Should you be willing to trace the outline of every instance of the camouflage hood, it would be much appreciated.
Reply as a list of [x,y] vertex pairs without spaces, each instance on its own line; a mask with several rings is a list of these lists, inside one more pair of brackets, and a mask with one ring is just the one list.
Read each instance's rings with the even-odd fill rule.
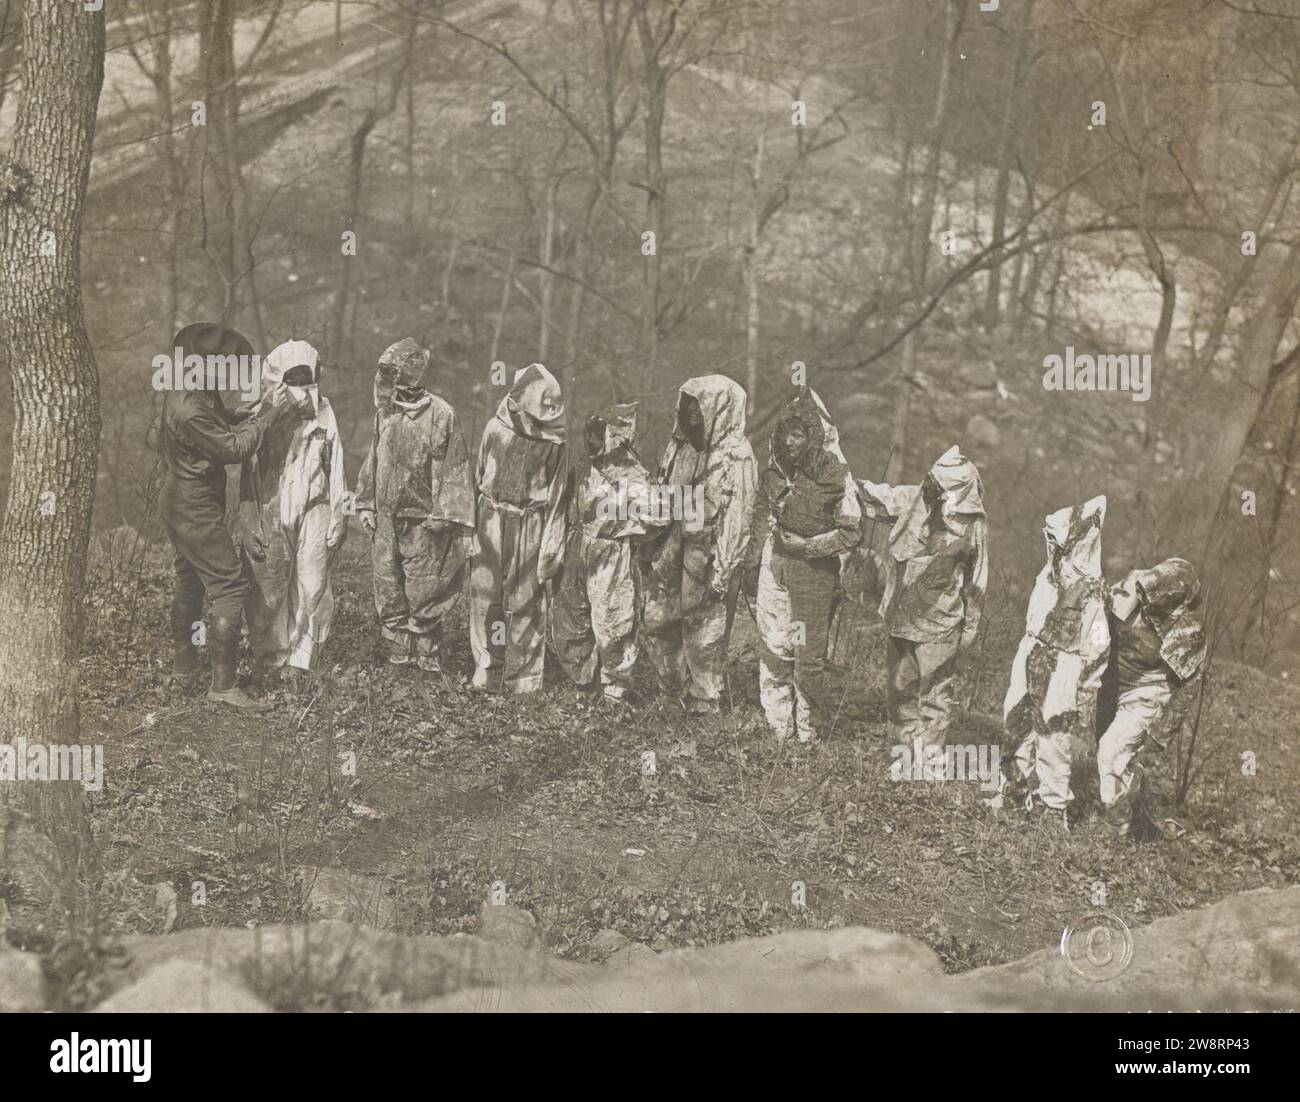
[[388,346],[380,356],[374,384],[374,396],[376,408],[383,408],[390,404],[409,411],[423,409],[431,398],[423,386],[430,356],[413,338],[405,338]]
[[498,406],[497,417],[519,435],[529,438],[559,444],[565,443],[565,409],[559,383],[541,363],[534,363],[517,371],[512,387]]
[[[314,385],[319,379],[319,353],[310,343],[299,340],[290,340],[277,346],[262,360],[261,373],[263,393],[268,393],[283,380],[284,375],[294,367],[307,366],[311,372],[311,381]],[[291,406],[302,414],[310,413],[310,418],[314,419],[319,415],[320,397],[316,387],[287,385]]]
[[[985,516],[982,483],[976,466],[960,452],[959,446],[953,445],[937,460],[929,472],[942,493],[940,512],[945,524],[954,531],[962,531],[970,520]],[[931,513],[922,493],[917,492],[890,534],[889,547],[891,557],[897,561],[907,561],[922,554],[927,544]]]
[[1149,569],[1131,571],[1117,589],[1136,596],[1142,614],[1162,640],[1161,657],[1180,679],[1186,680],[1193,676],[1201,666],[1205,658],[1206,644],[1203,626],[1192,609],[1200,593],[1199,579],[1193,566],[1183,558],[1170,558]]
[[[679,394],[689,396],[698,403],[703,417],[707,447],[711,450],[729,447],[745,439],[746,409],[747,396],[744,390],[739,384],[724,376],[714,374],[689,379],[679,388]],[[680,426],[675,426],[675,434],[680,434]]]
[[769,440],[769,466],[782,475],[793,474],[789,457],[783,454],[779,439],[783,428],[791,421],[797,422],[804,430],[808,438],[808,448],[796,465],[808,469],[817,468],[819,456],[827,454],[829,419],[824,407],[809,388],[802,387],[798,395],[782,410]]
[[609,455],[621,448],[633,449],[637,432],[639,404],[635,402],[614,404],[588,420],[589,424],[598,418],[604,425],[604,441],[601,455]]
[[1078,506],[1066,507],[1049,514],[1045,519],[1044,534],[1047,547],[1048,563],[1058,577],[1067,572],[1077,576],[1101,578],[1101,537],[1107,506],[1106,495],[1100,495]]

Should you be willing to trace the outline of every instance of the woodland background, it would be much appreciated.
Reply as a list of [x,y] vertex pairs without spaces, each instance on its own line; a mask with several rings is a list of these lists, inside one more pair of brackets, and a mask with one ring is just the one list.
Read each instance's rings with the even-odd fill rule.
[[[687,376],[723,371],[747,385],[759,461],[797,360],[830,407],[857,475],[913,480],[954,441],[982,468],[993,537],[989,619],[962,686],[970,738],[991,737],[1031,581],[1041,565],[1043,514],[1102,492],[1111,498],[1103,545],[1108,575],[1179,552],[1202,567],[1215,674],[1193,730],[1162,760],[1157,788],[1194,828],[1195,850],[1148,853],[1127,884],[1136,921],[1257,884],[1295,881],[1297,840],[1281,809],[1294,796],[1300,590],[1295,500],[1300,443],[1300,4],[1295,0],[1005,0],[986,13],[976,0],[317,0],[109,0],[97,16],[0,0],[0,308],[0,440],[0,491],[8,499],[0,566],[0,722],[103,737],[118,761],[91,825],[105,870],[68,881],[111,898],[109,928],[149,926],[152,884],[215,876],[229,889],[186,921],[263,921],[306,913],[302,869],[339,866],[396,879],[411,929],[448,929],[470,920],[481,884],[506,862],[565,953],[585,955],[601,927],[675,944],[774,928],[752,885],[803,875],[818,906],[780,921],[860,921],[917,931],[957,969],[1051,942],[1063,905],[1104,866],[1127,871],[1132,858],[1099,835],[1066,841],[985,824],[966,800],[927,802],[879,781],[886,769],[878,639],[850,632],[844,726],[855,733],[804,762],[764,744],[748,713],[701,734],[652,709],[615,734],[559,692],[486,710],[458,687],[411,687],[374,668],[368,564],[359,528],[346,548],[330,677],[264,730],[175,699],[164,687],[168,554],[158,529],[152,362],[183,323],[216,318],[245,330],[262,353],[293,336],[318,345],[354,479],[369,438],[373,365],[386,344],[409,334],[434,350],[434,387],[454,404],[471,448],[500,398],[491,367],[543,360],[564,383],[571,423],[614,400],[643,403],[642,455],[653,459],[666,440],[675,389]],[[1043,391],[1043,356],[1076,351],[1153,355],[1153,398]],[[58,283],[30,290],[36,211],[44,202],[61,217]],[[639,887],[619,886],[600,853],[620,867],[626,823],[644,824],[660,848]],[[621,769],[654,737],[681,776],[655,793]],[[330,743],[356,737],[374,754],[363,783],[339,786]],[[733,652],[734,699],[754,700],[753,640],[742,620]],[[1241,788],[1238,753],[1268,748],[1278,763],[1264,789]],[[35,502],[50,483],[73,505],[42,529]],[[44,151],[60,187],[44,192],[28,170]],[[90,168],[84,209],[76,203],[78,165]],[[886,897],[851,886],[867,874]]]

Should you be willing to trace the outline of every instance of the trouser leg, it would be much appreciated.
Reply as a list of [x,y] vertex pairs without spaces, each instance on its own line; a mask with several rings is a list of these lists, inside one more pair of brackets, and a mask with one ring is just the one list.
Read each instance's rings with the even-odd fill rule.
[[406,593],[406,579],[399,551],[399,541],[397,527],[400,522],[390,515],[377,514],[375,531],[372,541],[372,567],[375,604],[383,637],[390,642],[400,644],[406,642],[410,615],[410,609]]
[[925,745],[944,746],[951,717],[953,692],[955,687],[957,643],[917,643],[914,648],[920,679],[917,691],[920,735]]
[[671,621],[656,629],[642,631],[642,643],[655,671],[661,691],[679,697],[684,694],[687,674],[685,662],[682,621]]
[[436,654],[441,637],[442,625],[460,598],[464,578],[465,556],[464,539],[459,528],[434,531],[412,522],[400,531],[400,546],[409,614],[409,629],[414,636],[417,654],[426,655]]
[[887,645],[888,708],[892,734],[898,742],[911,746],[914,738],[920,733],[920,713],[919,690],[921,677],[914,642],[890,635]]
[[831,709],[826,681],[826,666],[830,624],[838,577],[838,561],[831,559],[810,562],[795,560],[787,576],[793,622],[796,628],[794,659],[794,689],[797,723],[802,740],[814,739],[829,720]]
[[294,668],[308,670],[315,668],[318,662],[320,650],[328,638],[332,622],[334,603],[330,581],[329,556],[326,539],[331,520],[329,506],[321,504],[309,508],[298,529],[292,575],[290,597],[285,610],[287,663]]
[[591,625],[599,658],[600,677],[604,694],[610,698],[621,699],[629,688],[633,669],[639,652],[636,618],[638,591],[635,564],[631,546],[626,540],[594,540],[584,549],[586,597],[590,608]]
[[263,527],[265,554],[260,561],[252,558],[245,547],[243,556],[249,584],[245,610],[251,649],[259,666],[283,666],[289,654],[289,640],[291,589],[294,583],[296,550],[294,538],[277,523],[266,522]]
[[763,645],[759,661],[760,700],[768,726],[779,739],[789,737],[796,729],[795,661],[796,647],[794,619],[789,590],[786,584],[784,557],[777,556],[770,539],[764,547],[760,566],[755,615]]
[[202,604],[204,592],[203,584],[187,559],[177,554],[173,564],[175,579],[170,617],[171,635],[174,646],[173,670],[180,675],[196,672],[199,668],[195,641],[203,638],[202,625]]
[[1071,765],[1071,733],[1069,729],[1060,729],[1041,733],[1038,738],[1037,749],[1036,773],[1038,781],[1037,794],[1043,805],[1056,810],[1064,810],[1074,798],[1070,783]]
[[692,710],[703,713],[719,711],[723,680],[722,674],[726,657],[722,647],[726,626],[726,603],[720,596],[708,600],[685,617],[682,628],[683,649],[688,677],[687,690]]
[[580,536],[577,531],[570,531],[561,571],[552,584],[552,600],[550,628],[552,646],[564,672],[579,687],[588,688],[595,679],[598,659],[596,639],[592,624],[592,609],[588,594],[586,566],[581,555]]
[[1166,686],[1143,686],[1120,693],[1115,716],[1099,741],[1097,758],[1101,801],[1108,820],[1123,826],[1132,818],[1133,805],[1141,790],[1141,773],[1138,754],[1152,726],[1158,722],[1171,695]]

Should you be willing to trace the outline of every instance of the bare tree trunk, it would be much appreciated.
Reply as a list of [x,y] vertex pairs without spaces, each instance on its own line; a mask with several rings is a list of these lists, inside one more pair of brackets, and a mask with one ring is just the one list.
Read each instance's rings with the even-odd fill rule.
[[[991,241],[996,244],[1005,238],[1008,211],[1011,174],[1016,131],[1020,118],[1020,107],[1024,99],[1024,86],[1029,73],[1030,41],[1029,31],[1032,0],[1025,0],[1020,6],[1020,17],[1017,32],[1016,58],[1006,83],[997,157],[998,174],[995,189]],[[1002,266],[995,263],[989,271],[984,312],[984,329],[991,332],[999,324],[1001,309],[1001,288]],[[1022,254],[1017,256],[1017,265],[1023,265]]]
[[[671,73],[663,64],[660,52],[668,39],[651,23],[646,4],[640,3],[637,10],[638,31],[642,49],[643,64],[644,138],[647,201],[645,230],[653,235],[653,252],[645,258],[643,322],[647,377],[653,378],[657,367],[662,270],[661,253],[663,242],[665,195],[667,183],[664,171],[662,146],[668,81]],[[676,16],[669,16],[668,38],[675,33]]]
[[[366,147],[370,134],[379,121],[394,112],[413,55],[417,23],[412,20],[401,62],[393,72],[383,101],[368,110],[349,141],[349,169],[346,208],[344,214],[345,224],[355,233],[360,212]],[[339,364],[347,334],[347,316],[352,284],[352,267],[357,257],[343,252],[340,246],[339,270],[333,305],[333,334],[330,344],[332,361]]]
[[[908,252],[913,295],[919,296],[925,287],[942,156],[943,140],[949,105],[953,70],[964,16],[965,0],[947,0],[943,34],[943,47],[934,102],[926,134],[920,197]],[[895,478],[904,458],[910,402],[910,390],[916,367],[917,335],[913,331],[904,339],[891,435],[892,460],[887,478]]]
[[1173,273],[1158,242],[1152,234],[1144,231],[1140,235],[1147,262],[1161,289],[1161,309],[1152,340],[1152,355],[1153,369],[1157,370],[1164,366],[1168,342],[1176,310],[1177,290]]
[[546,361],[551,325],[551,311],[554,287],[554,273],[551,269],[554,263],[555,228],[557,215],[558,189],[561,177],[557,174],[553,176],[546,189],[546,203],[544,217],[541,257],[544,267],[540,269],[539,320],[539,331],[537,359],[542,362]]
[[1300,242],[1291,246],[1256,314],[1245,324],[1246,339],[1230,391],[1215,402],[1214,432],[1206,433],[1202,425],[1193,431],[1197,446],[1179,494],[1174,494],[1162,529],[1172,535],[1175,546],[1200,561],[1209,550],[1215,534],[1215,525],[1244,446],[1252,430],[1268,389],[1276,353],[1300,300]]
[[743,256],[743,270],[746,292],[746,383],[748,395],[748,411],[752,414],[756,408],[758,384],[758,365],[760,290],[758,265],[763,199],[761,187],[764,138],[760,133],[755,145],[754,155],[750,170],[751,200],[749,235]]
[[[79,268],[80,234],[104,65],[105,25],[103,12],[86,12],[79,3],[29,3],[24,6],[21,94],[9,156],[0,160],[0,173],[21,180],[20,195],[0,200],[0,337],[9,349],[15,413],[12,473],[0,543],[0,737],[10,745],[21,735],[29,744],[72,745],[79,741],[78,664],[83,625],[82,601],[101,426],[97,369],[85,327]],[[35,869],[36,880],[52,879],[61,889],[63,910],[71,922],[79,917],[77,878],[93,859],[81,789],[77,782],[0,783],[0,853],[6,873],[33,872],[23,863],[52,846],[53,868]],[[38,849],[25,852],[24,836],[35,836]]]
[[1267,619],[1269,584],[1272,574],[1271,569],[1276,555],[1280,528],[1285,506],[1289,498],[1291,472],[1297,461],[1297,443],[1300,439],[1300,379],[1298,377],[1286,445],[1280,450],[1278,476],[1273,489],[1267,524],[1263,528],[1261,539],[1266,564],[1261,583],[1244,618],[1244,634],[1248,635],[1253,631],[1258,632],[1264,649],[1259,661],[1267,662],[1270,628]]

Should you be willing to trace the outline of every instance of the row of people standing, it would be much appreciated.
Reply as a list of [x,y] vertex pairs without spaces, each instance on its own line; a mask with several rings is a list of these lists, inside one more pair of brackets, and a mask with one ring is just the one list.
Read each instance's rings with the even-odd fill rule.
[[[262,398],[250,410],[230,411],[210,389],[170,393],[163,415],[163,520],[177,553],[172,628],[177,672],[196,670],[203,592],[213,601],[213,699],[243,707],[264,707],[233,683],[240,623],[246,608],[251,648],[260,679],[281,668],[313,669],[332,622],[331,566],[354,510],[371,539],[375,605],[391,663],[438,671],[443,627],[469,578],[473,685],[485,690],[527,694],[541,687],[547,641],[578,685],[599,685],[611,700],[625,697],[642,643],[664,688],[697,714],[719,710],[726,646],[743,582],[765,645],[760,673],[763,707],[775,731],[811,740],[827,704],[825,657],[843,562],[861,539],[864,515],[894,524],[882,611],[891,627],[891,709],[909,730],[942,725],[953,651],[973,634],[986,569],[978,473],[952,448],[919,487],[854,482],[821,398],[804,387],[780,415],[762,478],[746,434],[744,388],[720,374],[690,379],[679,388],[672,437],[653,473],[636,452],[637,406],[623,404],[586,420],[581,461],[572,460],[559,384],[540,363],[521,369],[484,430],[474,471],[453,408],[426,386],[430,355],[409,337],[384,350],[374,379],[374,424],[351,510],[348,505],[341,439],[331,404],[322,394],[319,355],[307,341],[285,341],[261,361]],[[202,356],[252,355],[243,335],[215,325],[194,325],[177,333],[176,348]],[[241,463],[239,517],[233,535],[225,524],[225,465]]]
[[[919,484],[897,486],[853,478],[825,403],[806,386],[779,412],[762,476],[746,435],[744,388],[720,374],[690,379],[678,389],[671,440],[653,472],[636,452],[637,406],[628,402],[586,419],[580,458],[567,439],[560,385],[541,363],[521,369],[484,430],[474,471],[452,406],[428,389],[429,353],[408,337],[384,350],[374,379],[374,426],[355,494],[355,510],[371,539],[375,605],[391,663],[439,671],[444,624],[468,581],[475,688],[521,694],[541,689],[548,640],[569,679],[621,701],[643,646],[663,688],[699,715],[720,707],[728,639],[738,600],[750,604],[761,637],[760,702],[774,734],[813,742],[837,708],[826,674],[830,626],[839,600],[877,594],[886,630],[889,714],[897,739],[942,747],[949,725],[957,657],[978,632],[988,572],[988,537],[980,473],[956,446],[943,453]],[[306,341],[280,344],[262,363],[263,400],[243,418],[199,395],[177,395],[163,411],[164,519],[178,554],[172,619],[178,672],[196,668],[193,630],[205,588],[213,600],[213,700],[264,709],[233,683],[240,609],[246,589],[250,645],[263,678],[282,668],[313,669],[332,620],[330,562],[346,536],[349,508],[338,427],[320,387],[319,356]],[[1004,787],[1057,809],[1069,804],[1069,736],[1108,669],[1120,685],[1099,754],[1103,803],[1120,806],[1134,794],[1136,750],[1162,712],[1173,686],[1195,676],[1204,647],[1194,615],[1195,574],[1182,559],[1131,575],[1110,593],[1099,578],[1104,497],[1047,517],[1048,562],[1034,590],[1003,713],[1017,744],[1015,774]],[[178,334],[176,347],[199,350],[251,352],[244,338],[213,326],[192,326]],[[237,551],[223,524],[225,463],[242,462]],[[880,560],[862,543],[865,518],[889,526]]]
[[409,338],[384,351],[376,377],[374,439],[358,485],[357,510],[374,540],[375,599],[392,661],[436,669],[441,626],[469,564],[470,632],[475,688],[522,694],[541,688],[547,641],[571,681],[621,701],[643,647],[662,687],[697,715],[720,708],[728,637],[743,586],[762,636],[761,703],[775,733],[812,741],[833,705],[825,674],[830,625],[841,590],[841,565],[862,539],[864,516],[892,525],[881,611],[889,626],[890,709],[907,737],[923,732],[940,740],[948,718],[955,654],[976,632],[987,572],[987,539],[978,471],[955,447],[943,455],[920,485],[894,486],[853,480],[825,403],[805,386],[779,414],[762,478],[745,430],[746,392],[720,374],[689,379],[678,390],[671,439],[653,471],[637,453],[637,404],[619,403],[584,423],[581,456],[566,438],[563,396],[554,377],[539,363],[520,370],[483,434],[472,483],[451,408],[423,387],[429,355]]

